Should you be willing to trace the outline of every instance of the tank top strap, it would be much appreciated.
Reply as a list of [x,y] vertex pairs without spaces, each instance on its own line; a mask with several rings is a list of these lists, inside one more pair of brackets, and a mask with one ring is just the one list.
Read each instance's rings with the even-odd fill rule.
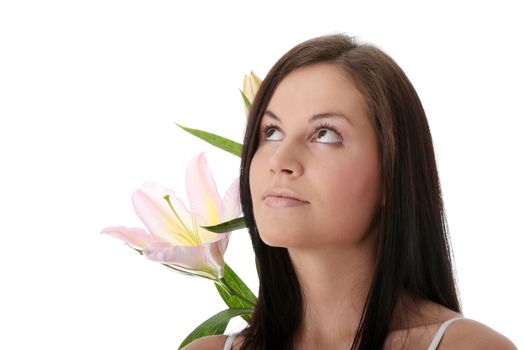
[[232,334],[228,336],[225,342],[223,350],[231,350],[236,334]]
[[455,321],[463,318],[461,315],[460,317],[456,317],[448,320],[442,323],[430,345],[427,350],[435,350],[439,344],[448,326]]

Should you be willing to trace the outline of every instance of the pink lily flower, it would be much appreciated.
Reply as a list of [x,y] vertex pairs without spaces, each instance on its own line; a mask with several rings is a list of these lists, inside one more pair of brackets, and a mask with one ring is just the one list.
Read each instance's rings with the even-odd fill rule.
[[132,194],[133,208],[147,229],[133,227],[129,228],[122,226],[104,228],[101,232],[122,240],[131,246],[142,251],[143,255],[151,260],[168,264],[185,272],[216,280],[223,276],[224,268],[224,254],[228,244],[230,232],[218,234],[204,229],[199,226],[213,226],[237,218],[241,212],[239,193],[239,178],[235,179],[222,198],[218,194],[215,181],[210,170],[205,156],[203,152],[194,157],[189,163],[186,174],[186,188],[191,210],[187,209],[183,201],[176,197],[173,191],[151,182],[146,182]]

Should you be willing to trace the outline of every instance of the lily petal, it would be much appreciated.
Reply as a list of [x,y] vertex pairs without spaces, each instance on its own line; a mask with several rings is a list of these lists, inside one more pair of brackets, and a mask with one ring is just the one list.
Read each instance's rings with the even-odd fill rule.
[[222,277],[224,270],[224,261],[223,256],[230,236],[223,234],[211,241],[200,246],[174,246],[167,243],[153,243],[144,248],[143,252],[146,257],[151,260],[169,264],[173,264],[186,269],[191,270],[197,274],[201,273],[211,278],[218,278]]
[[232,183],[228,189],[223,197],[222,201],[221,212],[221,222],[229,221],[238,217],[241,213],[239,182],[239,178],[236,178]]
[[186,184],[187,194],[190,205],[191,211],[198,219],[198,224],[204,226],[209,226],[221,223],[220,215],[221,199],[217,191],[217,187],[204,153],[202,152],[193,157],[188,166],[186,174]]
[[141,228],[128,228],[124,226],[119,226],[115,227],[108,227],[102,230],[101,233],[107,234],[123,241],[136,248],[142,249],[146,246],[155,242],[159,241],[158,239],[145,230]]
[[[201,244],[192,232],[191,233],[194,220],[182,201],[176,197],[173,191],[151,182],[144,182],[141,187],[133,193],[132,198],[133,206],[136,213],[150,232],[161,240],[170,243],[180,245],[196,245]],[[165,195],[169,195],[169,199],[178,215],[173,212],[168,203],[164,198]]]
[[228,232],[227,234],[223,234],[215,240],[211,241],[204,245],[206,251],[205,255],[206,259],[205,263],[216,271],[217,271],[217,277],[220,278],[224,275],[224,256],[226,249],[228,245],[230,235]]

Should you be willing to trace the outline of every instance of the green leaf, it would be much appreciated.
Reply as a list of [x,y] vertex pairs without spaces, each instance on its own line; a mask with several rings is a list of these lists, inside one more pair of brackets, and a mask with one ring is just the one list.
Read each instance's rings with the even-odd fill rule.
[[213,232],[218,233],[228,232],[241,229],[246,228],[244,217],[240,217],[217,225],[211,226],[200,226],[205,229]]
[[242,90],[239,89],[243,99],[245,106],[248,110],[251,108],[251,103]]
[[193,135],[221,149],[240,157],[242,152],[242,144],[236,142],[218,135],[208,132],[202,130],[185,127],[177,123],[174,123],[178,126]]
[[[253,309],[257,301],[256,297],[253,293],[237,274],[230,268],[228,264],[225,264],[224,269],[224,275],[220,280],[215,282],[215,285],[221,297],[229,308],[246,308]],[[243,318],[247,321],[251,320],[251,315],[244,315]]]
[[235,317],[247,314],[249,314],[254,311],[250,309],[242,309],[238,308],[232,309],[231,308],[222,311],[216,314],[202,323],[189,334],[183,341],[178,348],[180,349],[192,342],[192,341],[205,336],[223,334],[230,320]]

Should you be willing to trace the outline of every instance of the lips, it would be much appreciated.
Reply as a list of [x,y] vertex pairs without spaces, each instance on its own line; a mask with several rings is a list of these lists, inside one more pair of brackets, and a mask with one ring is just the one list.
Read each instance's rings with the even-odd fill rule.
[[293,191],[289,189],[285,188],[272,188],[267,190],[263,193],[262,198],[264,200],[268,197],[274,197],[291,199],[302,202],[306,203],[310,203],[307,200]]
[[287,208],[298,207],[308,205],[308,203],[299,200],[286,197],[281,197],[269,196],[264,199],[264,204],[269,207],[274,208]]

